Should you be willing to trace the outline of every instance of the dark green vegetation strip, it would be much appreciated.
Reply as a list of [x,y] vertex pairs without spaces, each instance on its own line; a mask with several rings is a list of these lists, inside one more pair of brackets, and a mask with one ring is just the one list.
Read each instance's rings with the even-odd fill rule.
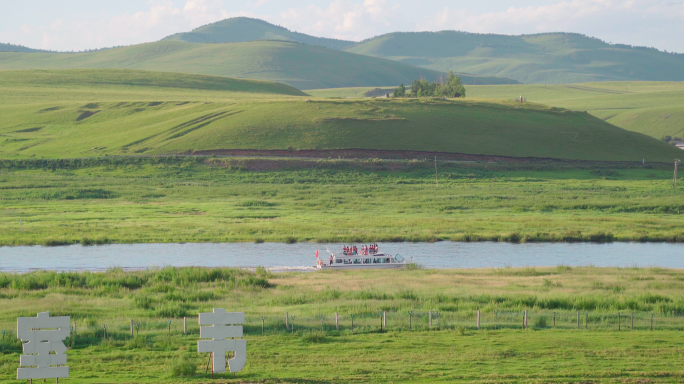
[[[279,94],[305,97],[305,93],[284,84],[273,82],[186,73],[160,72],[145,70],[117,69],[73,69],[69,70],[47,69],[28,71],[4,71],[0,76],[0,86],[8,88],[23,87],[40,87],[61,88],[66,91],[86,87],[108,87],[112,86],[145,89],[152,89],[167,90],[180,89],[267,94]],[[54,109],[49,108],[42,111],[47,112]],[[7,54],[11,53],[0,52],[0,56]],[[149,106],[155,106],[152,102]]]
[[431,161],[387,161],[372,159],[364,161],[245,158],[167,157],[124,157],[103,159],[23,160],[4,160],[0,164],[0,245],[144,242],[211,242],[268,241],[283,242],[306,241],[330,242],[373,241],[499,241],[522,242],[575,241],[684,241],[682,189],[671,188],[671,169],[656,167],[595,168],[591,165],[531,164],[526,165],[440,162],[439,167],[439,188],[435,188],[434,166]]
[[[53,315],[69,315],[78,326],[72,349],[67,352],[71,379],[86,383],[109,382],[116,383],[209,382],[211,375],[205,373],[206,355],[195,353],[199,332],[196,314],[218,308],[246,312],[245,334],[248,341],[248,365],[232,382],[296,383],[403,382],[533,383],[544,382],[629,382],[674,383],[684,380],[680,367],[684,306],[680,293],[684,285],[683,271],[658,268],[513,268],[470,270],[402,270],[271,274],[261,268],[253,272],[230,269],[173,268],[128,272],[116,268],[100,273],[68,273],[34,272],[23,275],[0,274],[0,328],[7,330],[5,350],[0,356],[0,381],[14,383],[21,347],[15,336],[16,316],[35,316],[36,312],[49,311]],[[294,335],[285,325],[285,313],[294,316]],[[380,333],[380,312],[388,313],[387,329]],[[529,328],[521,330],[523,309],[529,312]],[[481,331],[476,329],[476,310],[482,313]],[[184,336],[182,316],[188,316],[188,334]],[[581,329],[576,329],[576,311],[581,311]],[[335,328],[334,313],[339,313],[339,331]],[[654,313],[654,331],[650,330],[650,312]],[[636,313],[634,331],[630,324],[632,311]],[[435,313],[430,330],[427,312]],[[130,335],[130,320],[135,321],[134,336]],[[413,313],[411,330],[408,326],[408,311]],[[354,332],[351,328],[351,314],[356,314]],[[496,310],[499,329],[492,326]],[[229,379],[229,375],[218,375],[218,382]],[[617,313],[623,314],[618,332]],[[590,321],[585,329],[585,312]],[[553,313],[558,315],[554,330]]]

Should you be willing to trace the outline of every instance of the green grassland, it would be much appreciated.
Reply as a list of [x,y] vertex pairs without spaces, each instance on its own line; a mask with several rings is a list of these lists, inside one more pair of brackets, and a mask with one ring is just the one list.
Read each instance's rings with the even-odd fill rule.
[[182,242],[308,242],[436,241],[440,240],[534,242],[565,241],[684,241],[682,189],[671,188],[671,170],[655,167],[611,169],[605,166],[521,165],[439,162],[439,188],[435,188],[434,166],[431,161],[392,161],[302,160],[298,159],[177,157],[137,158],[125,157],[75,160],[7,160],[0,163],[0,245],[99,243]]
[[[543,104],[578,111],[585,111],[616,126],[632,131],[642,133],[658,139],[667,136],[684,138],[684,108],[681,101],[684,97],[684,82],[612,82],[565,84],[528,84],[475,86],[466,84],[467,96],[471,98],[504,99],[512,100],[522,95],[530,102]],[[356,88],[338,88],[314,90],[307,90],[308,94],[318,97],[364,97],[366,92],[372,91],[375,87],[360,87]],[[392,87],[381,88],[391,93]]]
[[218,44],[197,44],[178,41],[162,41],[94,52],[66,54],[62,53],[34,53],[0,52],[0,70],[33,69],[135,69],[202,74],[282,82],[300,89],[383,85],[388,86],[411,81],[422,76],[433,80],[444,74],[436,71],[412,66],[394,61],[292,42],[276,41],[264,41]]
[[[196,313],[218,307],[246,313],[245,335],[248,345],[248,366],[233,379],[221,374],[213,382],[262,383],[451,382],[488,383],[591,382],[595,383],[630,382],[673,383],[683,381],[680,360],[684,338],[681,314],[684,308],[680,293],[684,276],[680,270],[627,268],[615,269],[558,267],[528,269],[357,271],[271,274],[259,269],[255,273],[227,269],[171,268],[134,272],[113,269],[105,273],[67,273],[37,272],[21,275],[0,274],[0,328],[7,330],[6,349],[0,356],[0,381],[14,383],[21,349],[13,331],[18,316],[35,316],[36,312],[49,311],[53,315],[69,315],[78,326],[74,346],[67,352],[71,378],[63,382],[96,383],[196,383],[212,380],[206,372],[206,356],[195,352],[199,334]],[[441,311],[431,330],[428,326],[427,311]],[[294,316],[294,331],[284,328],[285,313]],[[380,312],[388,312],[387,329],[380,333]],[[521,329],[521,313],[527,309],[529,329]],[[475,313],[482,310],[482,330],[476,330]],[[133,338],[129,332],[130,319],[140,324]],[[581,329],[576,329],[575,311],[582,311]],[[188,316],[188,335],[182,333],[182,316]],[[628,317],[635,312],[635,330],[631,330]],[[334,313],[340,313],[339,330],[335,330]],[[408,329],[408,311],[413,311],[412,326]],[[497,311],[499,324],[494,330],[493,313]],[[622,312],[621,332],[616,321],[618,312]],[[650,312],[654,314],[654,331],[650,330]],[[354,332],[349,317],[356,313]],[[559,317],[555,328],[552,322],[553,312]],[[265,316],[263,337],[261,333],[261,316]]]
[[483,76],[494,76],[514,79],[524,83],[572,83],[606,81],[644,80],[659,81],[684,81],[684,55],[674,54],[647,48],[605,43],[598,39],[571,33],[551,33],[515,36],[447,31],[442,32],[392,33],[366,40],[350,47],[347,51],[365,55],[387,58],[410,64],[441,71],[463,72]]
[[682,103],[684,96],[684,82],[603,82],[597,83],[558,85],[521,85],[499,86],[467,86],[467,94],[471,97],[498,98],[512,99],[522,95],[529,101],[579,111],[585,111],[612,124],[628,130],[642,133],[659,139],[667,135],[674,137],[684,137],[684,107]]
[[53,158],[143,154],[172,154],[221,149],[343,149],[350,148],[392,150],[433,151],[470,154],[587,160],[634,161],[642,160],[668,162],[680,153],[676,148],[643,135],[622,130],[590,115],[531,103],[519,104],[511,100],[461,99],[448,100],[418,99],[389,100],[385,99],[349,100],[311,99],[295,96],[300,94],[296,89],[272,83],[148,72],[68,70],[64,71],[0,71],[0,84],[3,88],[0,109],[0,156],[7,158],[48,157]]
[[311,90],[307,90],[306,93],[314,97],[329,98],[353,98],[370,97],[368,94],[380,89],[386,93],[392,94],[396,86],[390,87],[362,87],[340,88],[331,88]]

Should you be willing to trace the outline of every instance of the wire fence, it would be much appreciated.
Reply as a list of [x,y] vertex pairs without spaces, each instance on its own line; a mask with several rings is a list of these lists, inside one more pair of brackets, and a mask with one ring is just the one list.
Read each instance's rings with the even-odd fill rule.
[[[657,314],[646,312],[628,312],[534,311],[460,312],[417,311],[405,312],[374,312],[350,314],[331,313],[314,316],[300,316],[294,313],[259,315],[247,314],[243,326],[244,336],[301,335],[314,332],[352,334],[392,331],[400,332],[438,330],[491,330],[532,328],[536,330],[554,329],[567,331],[580,330],[622,332],[655,330],[684,331],[684,314]],[[72,322],[71,335],[64,343],[69,347],[82,347],[100,344],[104,341],[126,341],[133,349],[137,344],[131,341],[144,340],[139,346],[144,346],[147,339],[165,337],[171,342],[171,338],[188,335],[198,339],[200,332],[198,316],[164,320],[146,318],[125,320],[120,319],[101,324],[85,320]],[[21,342],[17,339],[15,330],[2,330],[2,353],[21,352]]]

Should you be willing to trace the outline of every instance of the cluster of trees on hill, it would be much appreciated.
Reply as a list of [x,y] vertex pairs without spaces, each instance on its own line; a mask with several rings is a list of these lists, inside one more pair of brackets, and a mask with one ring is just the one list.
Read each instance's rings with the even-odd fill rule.
[[668,135],[667,135],[662,138],[662,139],[664,142],[669,143],[675,145],[678,143],[676,142],[684,142],[684,141],[682,138],[676,137],[672,137]]
[[424,78],[416,80],[415,79],[408,90],[403,83],[393,91],[393,97],[446,97],[450,98],[461,97],[466,97],[466,91],[459,77],[450,72],[446,80],[442,79],[431,83]]

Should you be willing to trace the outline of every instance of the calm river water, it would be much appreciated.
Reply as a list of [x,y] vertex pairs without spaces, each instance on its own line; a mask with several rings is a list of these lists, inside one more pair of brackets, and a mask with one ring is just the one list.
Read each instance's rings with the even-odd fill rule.
[[[37,269],[56,270],[102,270],[115,266],[127,269],[143,269],[156,266],[253,267],[259,266],[270,267],[274,270],[314,270],[316,249],[320,250],[321,257],[327,257],[326,247],[336,252],[341,249],[341,244],[326,245],[310,243],[289,244],[271,243],[260,244],[246,243],[190,243],[186,244],[148,244],[88,246],[77,245],[62,247],[0,247],[0,271],[24,272]],[[654,266],[672,268],[684,268],[684,244],[648,243],[553,243],[531,244],[438,242],[434,243],[379,243],[380,251],[401,255],[427,268],[458,268],[548,266],[564,265],[575,266]]]

